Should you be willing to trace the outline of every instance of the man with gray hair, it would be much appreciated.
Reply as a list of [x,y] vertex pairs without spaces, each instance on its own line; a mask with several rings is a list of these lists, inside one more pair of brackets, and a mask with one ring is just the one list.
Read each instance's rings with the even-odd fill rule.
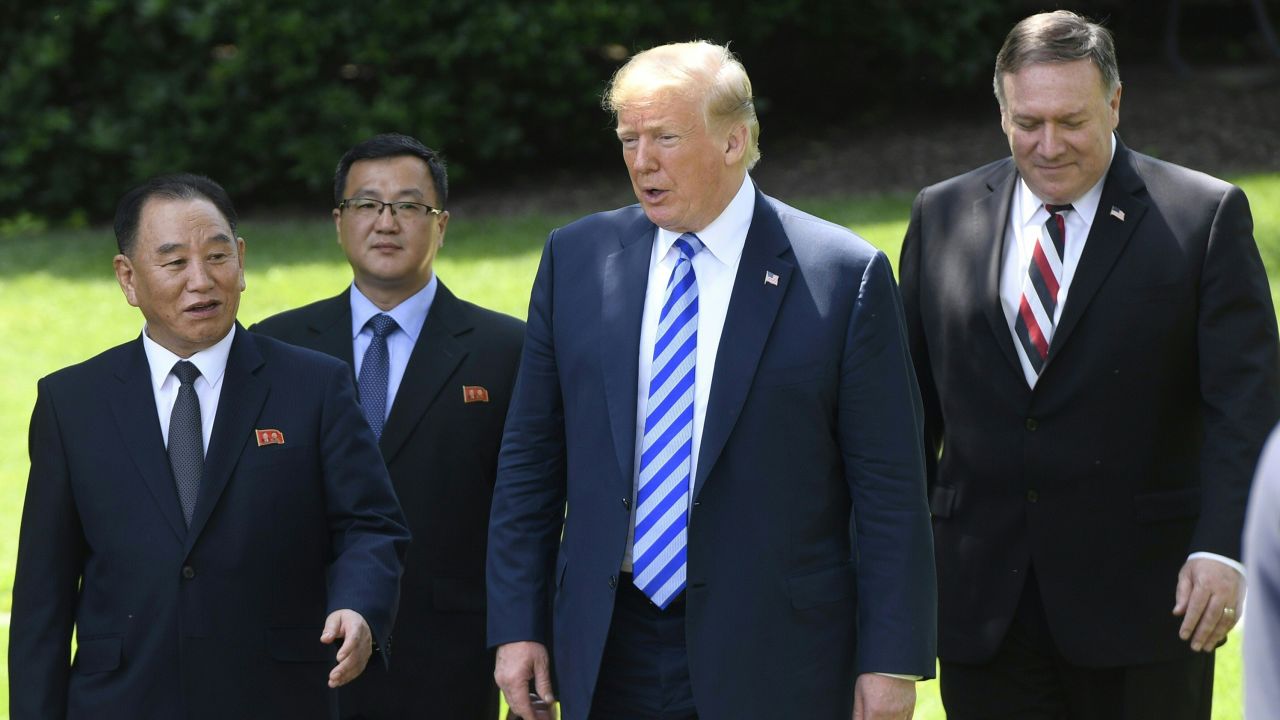
[[658,47],[634,56],[615,76],[606,97],[639,205],[587,217],[550,234],[532,292],[524,352],[504,437],[491,519],[488,566],[489,642],[498,647],[495,677],[517,713],[530,719],[550,697],[553,668],[567,718],[910,718],[916,678],[933,676],[935,600],[932,546],[925,500],[919,398],[911,370],[899,297],[886,256],[850,232],[762,195],[747,174],[759,155],[750,80],[726,47],[697,42]]
[[912,350],[927,416],[925,438],[939,577],[939,642],[942,698],[949,718],[1209,718],[1212,695],[1213,655],[1238,617],[1244,592],[1239,543],[1249,482],[1263,441],[1280,413],[1280,355],[1268,281],[1254,240],[1248,202],[1239,187],[1129,150],[1116,135],[1122,91],[1110,32],[1071,12],[1059,11],[1028,17],[1012,29],[996,59],[995,90],[1012,156],[921,191],[914,205],[899,265]]

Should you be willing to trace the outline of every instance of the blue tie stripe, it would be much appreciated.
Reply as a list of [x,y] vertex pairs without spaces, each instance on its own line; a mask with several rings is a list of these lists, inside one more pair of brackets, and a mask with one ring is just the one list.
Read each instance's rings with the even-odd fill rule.
[[634,582],[655,604],[665,608],[684,588],[686,580],[686,553],[691,471],[694,387],[697,342],[698,288],[691,259],[703,246],[694,234],[684,234],[674,243],[679,255],[668,280],[656,334],[643,435],[637,493],[637,507],[633,549]]
[[692,402],[692,398],[686,395],[687,386],[694,382],[694,370],[692,363],[686,362],[687,367],[684,371],[684,375],[677,379],[671,386],[671,391],[660,397],[656,394],[653,399],[659,403],[648,415],[644,430],[646,438],[646,446],[650,443],[649,438],[658,428],[665,428],[675,421],[679,414],[683,412],[683,405]]
[[696,334],[690,334],[686,341],[680,344],[670,356],[665,366],[656,372],[651,383],[649,403],[662,402],[666,396],[674,392],[683,392],[687,390],[687,385],[693,383],[693,369],[696,353]]

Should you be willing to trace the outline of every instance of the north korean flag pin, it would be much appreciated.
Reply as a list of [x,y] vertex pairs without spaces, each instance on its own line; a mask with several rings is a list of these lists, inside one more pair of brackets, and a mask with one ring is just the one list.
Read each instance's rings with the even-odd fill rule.
[[257,444],[260,447],[273,444],[284,445],[285,441],[283,433],[277,429],[255,429]]
[[464,403],[467,404],[480,402],[485,403],[489,403],[489,395],[487,389],[482,386],[475,386],[463,385]]

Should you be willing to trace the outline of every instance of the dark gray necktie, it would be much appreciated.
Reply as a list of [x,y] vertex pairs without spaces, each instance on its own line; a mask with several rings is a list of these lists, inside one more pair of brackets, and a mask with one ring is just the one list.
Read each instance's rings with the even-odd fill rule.
[[175,364],[172,372],[181,383],[170,419],[168,437],[168,452],[178,495],[186,523],[190,524],[197,498],[202,476],[204,461],[204,453],[199,400],[193,385],[201,371],[191,362],[183,360]]
[[389,357],[386,337],[399,326],[391,316],[384,314],[379,314],[372,317],[366,325],[373,331],[373,338],[363,357],[358,380],[358,389],[362,408],[367,419],[376,436],[380,439],[386,416],[389,375]]

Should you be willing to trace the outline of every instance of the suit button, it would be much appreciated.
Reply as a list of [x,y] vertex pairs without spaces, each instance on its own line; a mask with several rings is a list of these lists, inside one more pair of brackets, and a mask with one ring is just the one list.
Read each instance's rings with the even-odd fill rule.
[[608,585],[611,590],[616,589],[617,583],[617,577],[612,575],[608,579]]
[[196,573],[193,567],[189,565],[187,565],[182,568],[181,572],[184,579],[194,579]]
[[631,504],[631,500],[627,497],[622,497],[622,503],[625,509],[630,510]]
[[1035,431],[1038,429],[1039,425],[1038,421],[1034,418],[1028,418],[1025,422],[1025,426],[1027,430],[1031,431]]
[[696,508],[701,506],[701,501],[695,501],[692,506]]
[[1035,490],[1028,490],[1026,494],[1026,498],[1028,502],[1033,503],[1038,502],[1038,492]]

